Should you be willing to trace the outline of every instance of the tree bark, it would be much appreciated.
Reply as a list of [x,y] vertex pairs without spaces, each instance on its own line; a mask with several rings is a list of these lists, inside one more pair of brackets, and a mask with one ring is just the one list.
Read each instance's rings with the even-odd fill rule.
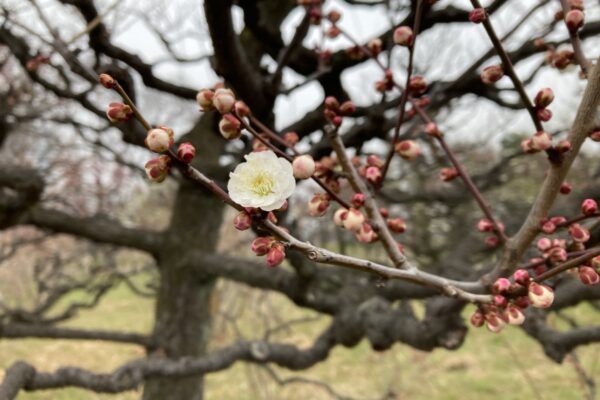
[[[175,202],[170,226],[165,235],[165,240],[157,260],[160,271],[160,287],[156,303],[154,335],[158,338],[159,348],[152,356],[159,357],[179,358],[186,356],[199,356],[205,353],[211,330],[211,299],[216,281],[212,276],[199,274],[197,269],[191,268],[185,260],[190,251],[199,251],[214,252],[218,241],[218,233],[222,219],[223,203],[194,184],[184,180],[180,185]],[[151,379],[145,384],[143,400],[201,400],[203,396],[203,377],[200,375],[184,378]],[[214,137],[215,117],[207,113],[185,139],[195,144],[199,154],[198,166],[205,169],[210,164],[216,163],[223,143]]]

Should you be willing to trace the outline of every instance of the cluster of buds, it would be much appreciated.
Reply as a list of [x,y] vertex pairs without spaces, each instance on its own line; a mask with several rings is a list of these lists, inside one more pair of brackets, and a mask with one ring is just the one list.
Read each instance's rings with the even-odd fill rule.
[[544,88],[537,93],[534,100],[535,108],[537,116],[540,120],[545,122],[549,121],[552,117],[552,113],[547,107],[553,102],[554,98],[554,94],[551,88]]
[[422,153],[420,145],[416,141],[412,140],[404,140],[399,142],[395,146],[395,150],[403,159],[408,160],[413,160],[420,156]]
[[240,137],[242,125],[239,118],[247,117],[250,113],[248,106],[242,101],[237,100],[232,90],[225,88],[221,83],[215,87],[215,90],[207,89],[200,90],[196,97],[197,102],[203,112],[216,110],[223,115],[219,123],[219,130],[222,136],[228,140],[233,140]]
[[366,179],[367,181],[376,186],[382,183],[383,178],[382,173],[382,169],[385,163],[379,156],[375,155],[370,155],[366,158],[366,162],[364,165],[358,156],[352,160],[354,165],[357,168],[359,175]]
[[369,223],[367,223],[364,214],[358,209],[364,202],[364,195],[360,194],[356,194],[353,198],[352,202],[355,207],[349,209],[341,208],[336,211],[333,216],[333,220],[335,225],[348,230],[354,233],[357,240],[362,243],[372,243],[379,238]]
[[165,180],[169,173],[171,165],[171,158],[167,155],[162,155],[158,157],[150,160],[145,164],[144,168],[147,175],[151,182],[161,182]]
[[540,225],[542,232],[549,235],[555,232],[557,228],[564,226],[567,221],[566,217],[560,216],[557,216],[549,218],[544,218],[540,221]]
[[535,264],[545,261],[534,269],[537,276],[547,271],[547,264],[552,265],[564,262],[568,259],[567,248],[567,242],[563,239],[553,239],[542,237],[536,243],[536,247],[543,258],[535,258],[529,261]]
[[342,123],[344,116],[350,116],[356,111],[356,107],[352,101],[346,101],[340,104],[340,103],[334,96],[329,96],[325,98],[324,104],[325,106],[324,114],[325,118],[338,128]]
[[133,115],[133,111],[130,106],[119,102],[111,102],[108,107],[106,113],[108,120],[113,123],[124,122],[130,120]]
[[401,46],[410,47],[413,45],[414,40],[414,36],[413,32],[411,28],[407,26],[402,26],[397,28],[396,28],[393,34],[393,39],[394,43]]
[[308,211],[309,209],[309,215],[315,217],[319,217],[324,215],[329,207],[330,203],[330,196],[326,193],[316,193],[309,202]]
[[480,306],[471,317],[471,324],[476,327],[486,325],[489,330],[496,333],[501,331],[507,325],[522,325],[525,319],[523,310],[530,305],[537,308],[547,308],[552,305],[554,298],[554,291],[549,286],[536,282],[532,280],[528,271],[524,269],[517,269],[512,276],[513,282],[507,278],[500,278],[495,281],[491,289],[493,296],[493,303]]
[[495,233],[492,235],[490,235],[485,238],[485,244],[489,247],[494,247],[498,246],[499,242],[498,234],[501,232],[504,232],[505,227],[503,223],[498,223],[498,228],[500,232],[496,232],[496,229],[493,222],[488,219],[479,219],[477,226],[478,231],[484,233]]
[[163,126],[159,126],[159,127],[149,130],[146,137],[144,141],[145,145],[152,151],[157,153],[161,153],[165,152],[173,145],[174,141],[174,133],[172,129]]
[[394,84],[393,73],[390,69],[386,69],[384,73],[384,78],[375,82],[375,89],[379,92],[384,93],[384,92],[392,90],[394,88]]
[[[548,133],[544,131],[537,131],[532,137],[524,139],[521,143],[521,148],[525,153],[532,154],[542,151],[546,151],[552,149],[559,154],[563,154],[571,150],[572,146],[568,140],[561,140],[553,146],[552,136]],[[540,111],[544,111],[551,112],[546,109]],[[571,191],[568,190],[566,194]]]
[[504,75],[504,71],[501,65],[490,65],[492,66],[485,67],[481,73],[480,78],[483,83],[487,85],[491,85],[500,80]]
[[271,236],[266,237],[258,237],[252,242],[251,246],[251,250],[258,256],[266,256],[266,264],[270,267],[275,267],[282,263],[285,257],[285,248],[283,244]]

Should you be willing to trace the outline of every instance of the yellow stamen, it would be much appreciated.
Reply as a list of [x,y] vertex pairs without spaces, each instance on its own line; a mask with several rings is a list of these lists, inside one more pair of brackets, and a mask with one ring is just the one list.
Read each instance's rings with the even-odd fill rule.
[[271,177],[265,173],[261,172],[256,175],[252,178],[251,184],[251,188],[252,192],[260,196],[266,196],[272,193],[273,185],[273,181]]

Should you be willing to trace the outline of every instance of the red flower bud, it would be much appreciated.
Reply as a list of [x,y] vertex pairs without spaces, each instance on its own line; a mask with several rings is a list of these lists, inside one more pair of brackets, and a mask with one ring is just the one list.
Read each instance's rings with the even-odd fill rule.
[[556,230],[556,225],[551,221],[545,221],[541,228],[544,233],[547,234],[551,234],[555,232]]
[[560,187],[559,192],[566,195],[569,194],[572,190],[572,185],[566,182],[563,182]]
[[358,193],[354,194],[351,201],[352,203],[355,208],[359,208],[364,205],[365,199],[365,195],[361,193]]
[[280,243],[275,243],[268,251],[266,259],[266,262],[269,267],[275,267],[282,263],[285,258],[285,251],[284,246]]
[[378,38],[374,38],[368,42],[367,46],[371,52],[373,56],[374,56],[378,55],[382,50],[383,46],[382,40]]
[[408,89],[412,94],[416,95],[420,95],[426,92],[426,91],[428,87],[427,81],[422,76],[418,75],[414,76],[412,76],[409,81],[408,88]]
[[528,286],[530,282],[530,276],[529,272],[525,269],[517,269],[513,274],[513,278],[515,282],[519,284],[524,286]]
[[579,278],[583,284],[590,286],[598,284],[600,281],[600,277],[594,268],[585,265],[579,267],[578,270]]
[[234,226],[237,230],[244,231],[248,229],[252,226],[252,219],[250,215],[246,212],[244,211],[239,212],[234,218],[233,222]]
[[395,29],[393,36],[394,43],[399,45],[408,47],[412,46],[413,40],[414,39],[413,32],[411,28],[406,26],[402,26]]
[[236,114],[240,117],[246,117],[250,115],[250,110],[246,103],[240,100],[239,100],[234,103],[234,110]]
[[538,118],[543,122],[546,122],[552,119],[553,114],[551,110],[544,108],[540,109],[538,109],[536,113]]
[[99,77],[99,81],[101,85],[108,89],[112,89],[116,86],[117,82],[115,81],[113,77],[108,74],[100,74]]
[[455,178],[459,176],[458,170],[455,168],[442,168],[439,175],[441,180],[445,181],[446,182],[454,180]]
[[487,14],[484,8],[474,8],[469,14],[469,20],[473,23],[478,24],[484,22],[487,18]]
[[485,315],[486,325],[489,331],[494,332],[492,333],[497,333],[499,332],[505,327],[506,323],[498,314],[494,312],[490,312]]
[[554,99],[554,94],[551,88],[545,88],[541,90],[537,93],[537,94],[534,101],[535,102],[535,106],[539,108],[545,108],[551,104]]
[[505,296],[501,295],[496,295],[494,296],[493,297],[493,303],[498,307],[504,308],[508,304],[508,300]]
[[171,164],[171,160],[169,156],[165,155],[162,155],[158,157],[150,160],[146,163],[144,167],[147,175],[150,180],[154,182],[161,182],[165,180],[168,175],[170,168]]
[[586,199],[582,202],[581,209],[582,213],[587,216],[590,216],[595,214],[598,210],[598,205],[596,201],[592,199]]
[[590,235],[589,230],[582,226],[582,225],[576,223],[570,225],[568,231],[569,229],[569,234],[575,242],[578,242],[583,243],[588,241],[590,237]]
[[492,288],[492,293],[497,294],[507,294],[511,286],[511,282],[506,278],[499,278],[493,283]]
[[347,101],[343,103],[342,103],[339,108],[339,113],[343,116],[347,116],[352,115],[355,111],[356,113],[356,107],[352,101]]
[[573,33],[578,31],[582,27],[584,23],[584,14],[581,10],[577,9],[573,9],[568,12],[565,16],[565,22],[569,31]]
[[339,11],[335,10],[331,10],[327,15],[327,19],[331,22],[333,23],[337,23],[341,18],[341,14]]
[[541,252],[545,252],[549,250],[549,249],[553,247],[552,241],[550,239],[546,238],[542,238],[538,240],[536,245],[537,249]]
[[477,227],[480,232],[489,232],[493,231],[494,227],[494,226],[493,222],[488,219],[483,219],[479,220]]
[[336,112],[339,110],[340,104],[338,100],[334,97],[333,96],[330,96],[326,97],[324,102],[326,109]]
[[472,315],[470,318],[470,323],[475,327],[480,327],[484,325],[485,319],[483,314],[480,310],[476,310]]
[[252,252],[254,252],[256,256],[262,256],[266,255],[269,251],[271,247],[272,243],[274,239],[273,237],[258,237],[251,243],[251,248]]
[[387,225],[389,229],[393,232],[398,233],[402,233],[406,231],[406,222],[401,218],[389,218],[391,219],[387,219]]
[[124,104],[122,103],[114,102],[110,103],[107,109],[106,114],[111,123],[123,122],[127,121],[133,116],[133,112],[130,106]]
[[379,209],[379,211],[382,217],[385,218],[389,217],[389,212],[387,208],[382,207],[382,208]]
[[375,185],[379,183],[382,179],[382,175],[381,171],[378,167],[370,166],[366,168],[365,172],[365,176],[368,181]]
[[191,163],[196,154],[196,150],[194,146],[192,144],[188,142],[184,142],[179,145],[177,151],[178,156],[181,161],[187,164]]
[[501,65],[492,65],[484,68],[480,76],[481,80],[484,84],[490,85],[496,82],[501,79],[504,75],[503,69]]
[[497,247],[499,244],[499,240],[497,236],[490,236],[486,238],[485,241],[486,246],[490,247],[491,248]]

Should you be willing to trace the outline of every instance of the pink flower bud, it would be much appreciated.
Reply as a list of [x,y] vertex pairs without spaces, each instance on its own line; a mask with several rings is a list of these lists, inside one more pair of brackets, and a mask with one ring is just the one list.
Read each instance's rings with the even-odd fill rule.
[[563,182],[560,187],[559,192],[562,194],[569,194],[572,190],[572,185],[566,182]]
[[553,290],[549,287],[543,284],[539,284],[535,282],[531,282],[528,288],[528,296],[532,306],[538,308],[548,308],[552,305],[554,298],[554,294]]
[[365,221],[365,217],[360,210],[353,208],[349,209],[347,214],[344,215],[343,222],[343,227],[351,231],[357,231],[361,229],[362,225]]
[[250,115],[250,110],[246,103],[240,100],[239,100],[234,103],[234,110],[237,115],[242,118]]
[[529,138],[521,141],[521,147],[524,152],[530,154],[538,152],[538,150],[533,147],[533,142],[531,138]]
[[384,164],[385,164],[383,160],[379,157],[376,155],[369,155],[367,158],[367,163],[369,166],[373,166],[379,168],[383,168]]
[[558,152],[561,153],[565,153],[571,150],[572,146],[570,142],[567,140],[562,140],[558,142],[555,147]]
[[544,88],[538,92],[534,100],[535,104],[536,107],[541,108],[545,108],[551,104],[554,99],[554,94],[551,88]]
[[546,108],[541,108],[543,109],[538,109],[536,113],[538,118],[543,122],[545,122],[550,121],[553,115],[552,111]]
[[553,247],[552,242],[549,238],[542,238],[538,240],[536,246],[540,252],[545,252],[549,250],[549,249]]
[[543,131],[538,131],[533,135],[532,140],[532,147],[537,150],[542,150],[540,151],[546,150],[552,147],[552,138],[547,132]]
[[170,157],[166,155],[162,155],[158,157],[150,160],[146,163],[144,167],[147,175],[150,180],[154,182],[161,182],[165,180],[168,175],[170,169],[171,161]]
[[224,114],[222,118],[219,123],[219,130],[222,136],[227,140],[231,140],[238,139],[241,135],[241,123],[234,115],[230,114]]
[[379,54],[382,50],[383,46],[383,42],[378,38],[374,38],[368,42],[367,46],[371,52],[373,56],[375,56]]
[[544,233],[547,234],[551,234],[555,232],[556,230],[556,225],[550,220],[544,222],[541,228]]
[[498,333],[499,332],[505,327],[506,323],[498,314],[494,312],[490,312],[485,315],[486,325],[487,329],[492,332],[494,333]]
[[483,313],[479,310],[477,310],[471,315],[470,320],[471,325],[472,325],[477,328],[483,326],[485,319]]
[[489,236],[485,239],[485,243],[487,247],[493,248],[498,246],[499,244],[499,240],[497,236]]
[[416,141],[412,140],[404,140],[397,143],[395,147],[395,151],[403,158],[407,160],[413,160],[421,155],[421,149],[419,145]]
[[158,153],[162,153],[168,150],[172,145],[174,140],[172,135],[169,134],[169,131],[160,128],[156,128],[148,131],[145,141],[146,146],[152,151]]
[[398,45],[409,47],[412,46],[413,40],[414,39],[413,32],[411,28],[406,26],[402,26],[395,29],[393,36],[393,41]]
[[378,167],[370,166],[366,168],[365,173],[365,178],[370,182],[373,184],[378,184],[382,179],[382,175],[381,171]]
[[339,127],[342,125],[343,119],[341,116],[335,116],[335,117],[331,119],[331,122],[334,126]]
[[324,193],[316,193],[313,197],[309,202],[309,215],[314,216],[312,217],[317,217],[321,216],[325,214],[329,206],[329,196]]
[[233,223],[235,228],[240,231],[244,231],[248,229],[252,226],[252,219],[250,215],[246,212],[244,211],[239,212],[234,218]]
[[508,300],[505,296],[501,295],[496,295],[494,296],[493,297],[493,302],[495,306],[502,308],[506,307],[507,303],[508,305]]
[[254,252],[256,256],[262,256],[266,255],[269,251],[273,242],[274,238],[272,237],[258,237],[251,243],[251,248],[252,252]]
[[583,243],[588,241],[590,237],[590,235],[589,230],[582,226],[582,225],[576,223],[570,225],[568,231],[569,229],[569,234],[575,242],[578,242]]
[[287,144],[291,146],[295,146],[298,143],[299,139],[298,134],[295,132],[287,132],[283,135],[283,139]]
[[563,248],[557,247],[553,247],[545,253],[545,257],[546,256],[554,263],[561,263],[566,261],[568,257],[566,250]]
[[515,282],[519,284],[527,287],[530,281],[530,276],[529,272],[525,269],[517,269],[513,274],[513,278]]
[[556,216],[551,218],[550,217],[550,221],[557,226],[563,225],[568,220],[563,216]]
[[387,225],[389,229],[393,232],[398,233],[402,233],[406,231],[406,222],[401,218],[389,218],[391,219],[387,219]]
[[285,251],[284,246],[280,243],[275,243],[268,251],[266,259],[266,262],[269,267],[275,267],[282,263],[285,258]]
[[352,101],[347,101],[343,103],[342,103],[339,108],[339,113],[343,116],[347,116],[351,115],[356,112],[356,107]]
[[490,85],[496,82],[501,79],[504,75],[503,69],[501,65],[492,65],[484,68],[480,76],[481,80],[484,84]]
[[573,62],[574,56],[574,52],[570,50],[562,50],[560,51],[552,52],[551,65],[560,70],[564,69]]
[[338,100],[333,96],[329,96],[324,99],[325,108],[327,109],[336,112],[339,110],[340,104]]
[[293,174],[296,179],[308,179],[314,174],[315,170],[315,163],[311,155],[302,155],[295,158],[292,163],[293,169]]
[[412,76],[409,81],[408,88],[408,89],[412,94],[416,95],[420,95],[426,92],[428,86],[427,82],[423,76],[417,75],[416,76]]
[[334,213],[333,218],[334,224],[339,227],[343,227],[343,221],[345,218],[348,211],[348,210],[344,208],[340,208]]
[[455,168],[442,168],[440,171],[439,175],[441,180],[446,182],[454,180],[455,178],[459,176],[458,170]]
[[568,12],[565,16],[565,20],[568,30],[573,33],[578,31],[582,27],[584,23],[584,14],[581,10],[577,9],[573,9]]
[[480,232],[490,232],[494,230],[494,226],[493,222],[488,219],[480,219],[478,223],[477,228]]
[[212,100],[214,106],[217,111],[222,114],[226,114],[230,113],[233,109],[236,100],[233,92],[229,89],[223,88],[218,88],[214,93]]
[[585,265],[579,267],[578,270],[579,278],[582,283],[586,285],[591,286],[598,284],[600,281],[600,277],[594,268]]
[[355,208],[359,208],[363,206],[365,201],[365,195],[361,193],[358,193],[354,194],[351,200],[352,203]]
[[487,14],[484,8],[474,8],[469,14],[469,20],[473,23],[478,24],[484,22],[487,18]]
[[492,293],[497,294],[507,294],[511,286],[511,282],[506,278],[499,278],[493,283],[492,288]]
[[124,104],[122,103],[114,102],[110,103],[107,109],[106,114],[110,122],[114,123],[127,121],[133,116],[133,112],[130,106]]
[[590,216],[595,214],[598,210],[598,205],[596,201],[592,199],[586,199],[582,202],[581,209],[582,213],[587,216]]
[[382,207],[382,208],[379,209],[379,211],[382,217],[385,218],[389,217],[389,212],[387,208]]
[[215,94],[212,90],[208,89],[203,89],[198,92],[196,96],[196,100],[202,111],[210,111],[215,109],[213,102],[214,94]]
[[102,73],[104,74],[99,74],[99,81],[102,86],[108,89],[113,89],[116,85],[117,83],[111,75]]
[[378,236],[377,235],[372,228],[368,223],[364,223],[360,229],[355,235],[357,240],[362,243],[371,243],[377,240]]
[[430,122],[425,125],[424,129],[425,133],[433,137],[441,137],[443,134],[436,123],[434,122]]
[[521,309],[523,309],[527,308],[530,304],[530,302],[528,296],[520,296],[514,299],[514,301],[515,305]]
[[525,316],[521,310],[521,309],[512,305],[509,305],[506,309],[506,315],[508,319],[508,323],[511,325],[522,325],[525,320]]
[[177,154],[180,160],[185,163],[188,164],[192,161],[196,154],[196,150],[194,146],[190,143],[188,142],[184,142],[179,145],[177,150]]

